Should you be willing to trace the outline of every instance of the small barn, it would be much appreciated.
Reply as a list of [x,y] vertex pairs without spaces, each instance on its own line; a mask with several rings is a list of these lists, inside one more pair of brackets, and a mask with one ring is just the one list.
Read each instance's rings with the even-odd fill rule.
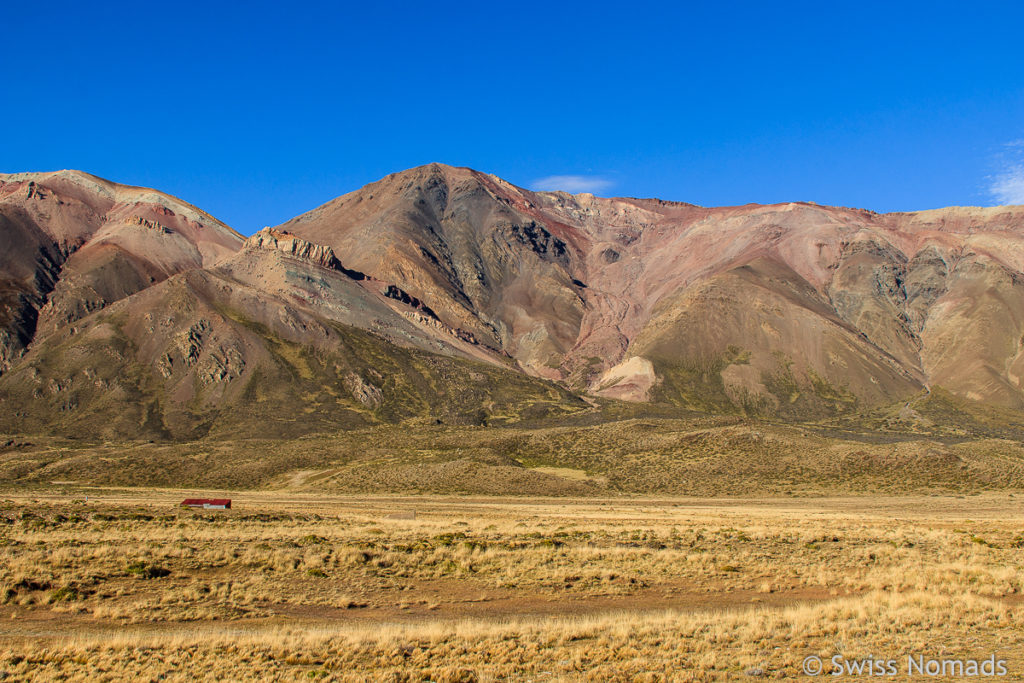
[[198,498],[194,499],[185,499],[179,506],[195,509],[214,510],[220,510],[231,509],[231,499],[203,499]]

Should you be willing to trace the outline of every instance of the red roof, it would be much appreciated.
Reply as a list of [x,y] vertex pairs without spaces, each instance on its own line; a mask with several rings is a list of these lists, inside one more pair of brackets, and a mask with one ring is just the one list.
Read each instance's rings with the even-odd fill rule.
[[231,499],[185,499],[180,505],[219,505],[230,506],[231,502]]

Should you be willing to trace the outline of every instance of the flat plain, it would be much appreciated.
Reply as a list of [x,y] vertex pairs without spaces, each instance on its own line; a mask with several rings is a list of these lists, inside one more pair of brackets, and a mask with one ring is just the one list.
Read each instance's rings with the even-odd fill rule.
[[[788,679],[800,676],[804,657],[859,659],[908,657],[1005,659],[1011,680],[1024,677],[1024,517],[1018,492],[884,496],[725,498],[663,497],[547,498],[309,493],[302,491],[210,491],[49,485],[3,493],[0,507],[0,669],[12,680],[124,680],[639,681]],[[233,510],[195,513],[176,507],[182,498],[202,494],[232,497]]]

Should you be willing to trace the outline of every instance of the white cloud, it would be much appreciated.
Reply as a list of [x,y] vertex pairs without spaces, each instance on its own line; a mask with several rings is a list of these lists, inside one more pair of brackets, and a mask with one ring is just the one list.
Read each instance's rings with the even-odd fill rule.
[[1009,167],[1001,173],[994,177],[990,190],[993,197],[1000,205],[1013,204],[1024,204],[1024,164],[1018,164]]
[[558,190],[576,194],[582,192],[597,193],[609,189],[614,186],[614,182],[598,176],[572,175],[554,175],[535,180],[531,184],[531,189],[541,191],[554,191]]
[[993,199],[1000,205],[1015,204],[1024,204],[1024,140],[1017,140],[1005,145],[1005,152],[1000,155],[1003,169],[991,178],[989,192]]

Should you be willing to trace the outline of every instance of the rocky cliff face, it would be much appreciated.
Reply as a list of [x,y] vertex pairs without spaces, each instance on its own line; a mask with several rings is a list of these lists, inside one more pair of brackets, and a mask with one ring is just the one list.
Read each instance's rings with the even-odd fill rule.
[[289,233],[276,230],[268,227],[256,233],[245,242],[245,249],[269,249],[276,250],[288,255],[323,267],[341,271],[343,267],[330,247],[307,241]]

